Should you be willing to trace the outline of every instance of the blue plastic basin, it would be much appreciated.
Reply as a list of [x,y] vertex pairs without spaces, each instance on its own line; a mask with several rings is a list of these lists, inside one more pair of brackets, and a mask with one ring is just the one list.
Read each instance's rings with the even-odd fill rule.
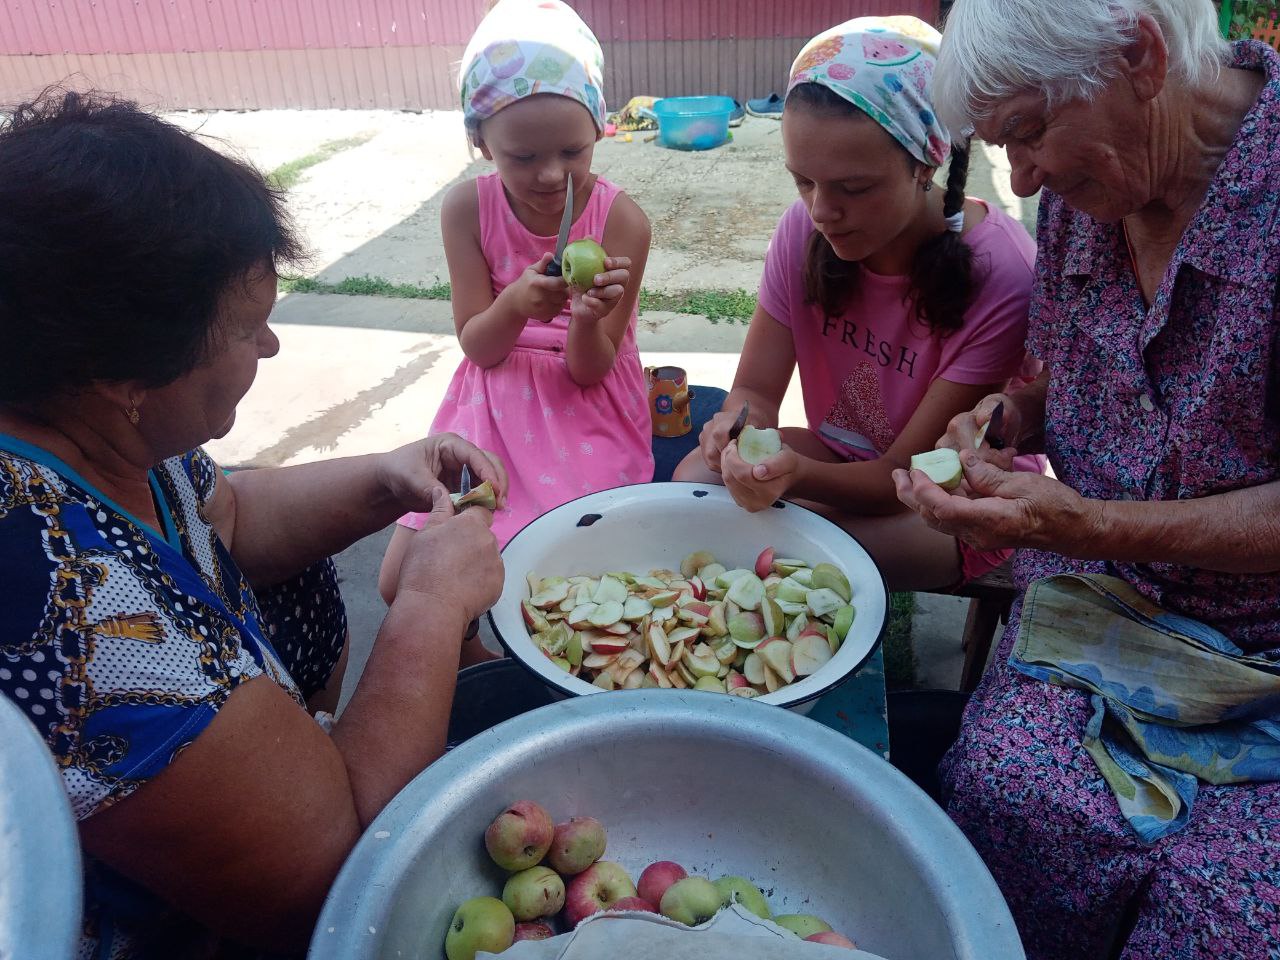
[[659,143],[669,148],[687,150],[705,150],[719,146],[728,140],[730,118],[735,105],[733,99],[725,96],[665,97],[654,104],[653,111],[659,122]]

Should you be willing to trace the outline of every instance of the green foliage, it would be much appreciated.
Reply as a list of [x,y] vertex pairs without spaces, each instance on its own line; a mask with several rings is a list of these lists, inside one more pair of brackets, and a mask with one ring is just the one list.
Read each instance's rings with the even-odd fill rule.
[[[1259,19],[1268,23],[1275,19],[1280,12],[1280,5],[1273,0],[1230,0],[1231,13],[1228,31],[1228,35],[1231,40],[1251,37]],[[1219,7],[1228,2],[1228,0],[1221,0]]]
[[911,593],[892,593],[890,597],[890,606],[883,646],[886,682],[889,689],[911,689],[916,680],[916,665],[912,642],[912,619],[915,609],[915,595]]
[[449,300],[452,296],[449,282],[438,282],[429,286],[414,284],[397,284],[384,278],[365,275],[361,277],[347,277],[337,283],[330,283],[311,278],[281,278],[277,286],[280,293],[307,293],[358,296],[377,296],[404,299]]

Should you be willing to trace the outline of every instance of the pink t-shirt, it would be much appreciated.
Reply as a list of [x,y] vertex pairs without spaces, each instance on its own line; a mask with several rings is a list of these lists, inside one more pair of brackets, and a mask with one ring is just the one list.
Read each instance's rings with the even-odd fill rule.
[[963,384],[1002,384],[1017,377],[1035,377],[1038,365],[1026,358],[1024,348],[1036,246],[1020,223],[995,207],[987,207],[987,218],[964,236],[973,253],[977,291],[962,328],[940,339],[915,319],[907,297],[909,278],[878,275],[864,269],[848,308],[842,316],[829,319],[818,305],[805,302],[804,275],[806,244],[814,228],[802,201],[797,200],[781,219],[769,246],[759,296],[760,306],[792,332],[809,426],[831,450],[850,460],[874,459],[886,451],[909,422],[933,381],[940,378]]

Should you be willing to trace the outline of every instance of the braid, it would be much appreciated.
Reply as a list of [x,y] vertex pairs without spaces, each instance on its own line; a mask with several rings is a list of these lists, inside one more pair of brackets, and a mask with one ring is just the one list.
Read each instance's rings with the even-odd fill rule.
[[[972,251],[960,233],[948,230],[922,244],[913,263],[910,280],[910,295],[914,301],[916,317],[929,327],[932,333],[943,336],[961,328],[974,294]],[[954,148],[948,172],[943,211],[948,218],[963,211],[970,155],[969,144]]]

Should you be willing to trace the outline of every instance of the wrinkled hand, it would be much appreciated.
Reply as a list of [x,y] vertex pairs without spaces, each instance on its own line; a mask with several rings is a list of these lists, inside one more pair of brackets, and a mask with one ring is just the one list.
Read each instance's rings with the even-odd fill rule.
[[627,257],[606,257],[604,263],[607,272],[596,274],[593,280],[595,285],[583,294],[574,294],[571,304],[571,317],[576,322],[594,322],[602,319],[611,312],[622,298],[630,279],[631,260]]
[[501,594],[504,581],[504,570],[496,539],[490,530],[492,513],[475,505],[457,514],[446,491],[437,485],[426,525],[411,537],[400,570],[395,603],[407,597],[425,598],[432,609],[455,611],[464,624],[476,619],[491,607]]
[[553,258],[553,253],[546,253],[535,263],[526,268],[515,282],[508,287],[515,311],[521,316],[538,320],[545,323],[549,322],[561,313],[570,292],[567,282],[561,277],[546,276],[546,270]]
[[731,412],[722,410],[704,424],[699,437],[699,447],[706,467],[716,473],[721,473],[723,452],[729,443],[728,433],[739,415],[737,410]]
[[432,508],[434,490],[441,487],[446,493],[458,490],[462,465],[470,467],[474,486],[486,481],[492,484],[499,508],[504,505],[508,482],[504,467],[498,458],[452,433],[444,433],[405,445],[382,455],[379,464],[379,476],[383,486],[404,511],[425,512]]
[[949,422],[947,432],[935,444],[935,448],[950,448],[958,451],[975,450],[975,439],[980,429],[989,422],[993,411],[998,403],[1004,402],[1003,440],[1008,444],[1004,450],[995,450],[985,443],[977,451],[980,458],[1006,471],[1011,469],[1015,452],[1012,441],[1020,436],[1022,427],[1021,415],[1016,405],[1007,394],[1000,393],[987,396],[971,411],[958,414]]
[[1007,471],[987,461],[971,448],[960,453],[969,494],[944,491],[919,470],[895,470],[892,475],[899,500],[919,514],[930,528],[954,536],[982,551],[1028,547],[1042,549],[1066,555],[1080,555],[1079,546],[1093,540],[1102,524],[1102,502],[1083,498],[1075,490],[1057,480],[1036,473]]
[[784,497],[796,480],[801,458],[795,451],[784,445],[781,451],[759,464],[753,465],[740,458],[737,441],[732,441],[724,448],[721,459],[722,477],[726,487],[737,504],[750,512],[757,512],[765,509]]

